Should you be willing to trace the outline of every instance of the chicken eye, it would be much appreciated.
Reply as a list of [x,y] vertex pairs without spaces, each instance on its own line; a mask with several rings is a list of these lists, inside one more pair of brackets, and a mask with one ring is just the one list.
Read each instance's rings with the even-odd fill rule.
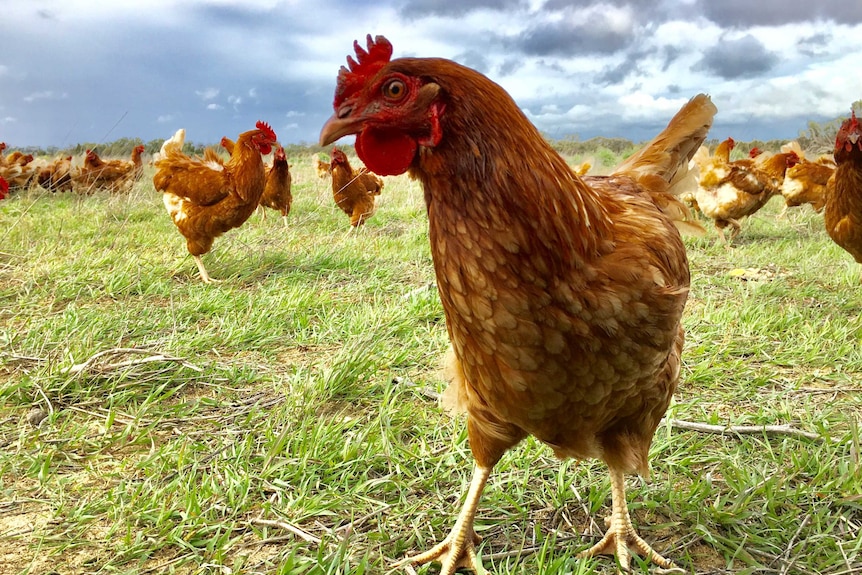
[[402,80],[394,79],[384,84],[382,91],[385,97],[391,100],[400,100],[406,93],[406,85]]

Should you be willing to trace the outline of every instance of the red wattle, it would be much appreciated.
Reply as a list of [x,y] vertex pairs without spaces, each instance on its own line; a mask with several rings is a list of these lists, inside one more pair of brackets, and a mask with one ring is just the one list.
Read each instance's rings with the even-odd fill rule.
[[369,170],[379,175],[399,175],[405,173],[412,163],[417,151],[418,145],[414,139],[402,132],[365,129],[357,136],[355,147],[357,154]]

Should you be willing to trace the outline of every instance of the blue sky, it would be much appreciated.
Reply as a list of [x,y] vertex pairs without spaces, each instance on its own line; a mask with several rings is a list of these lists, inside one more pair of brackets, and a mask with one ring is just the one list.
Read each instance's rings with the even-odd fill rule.
[[259,118],[271,123],[283,143],[316,142],[320,128],[330,114],[336,75],[355,39],[383,33],[394,44],[395,55],[448,57],[481,71],[502,85],[540,129],[553,138],[615,136],[641,141],[650,138],[688,98],[700,91],[710,93],[719,110],[711,138],[793,139],[809,120],[821,121],[847,114],[851,103],[862,98],[862,3],[857,0],[658,0],[567,1],[563,0],[468,0],[292,1],[159,0],[116,2],[31,0],[4,6],[0,27],[0,139],[13,147],[69,145],[137,137],[146,142],[167,137],[182,126],[191,142],[213,143],[251,128]]

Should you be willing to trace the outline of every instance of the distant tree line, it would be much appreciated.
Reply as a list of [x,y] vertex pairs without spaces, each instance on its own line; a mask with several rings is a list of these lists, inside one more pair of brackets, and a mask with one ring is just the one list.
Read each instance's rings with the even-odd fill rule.
[[[591,155],[603,165],[608,166],[614,165],[620,157],[626,158],[642,146],[624,138],[596,137],[581,141],[577,136],[570,136],[563,139],[555,140],[545,137],[561,155],[574,156]],[[52,146],[46,148],[34,147],[17,148],[23,152],[38,156],[83,155],[87,149],[96,150],[100,156],[111,157],[128,157],[135,146],[143,144],[146,153],[151,155],[159,151],[165,139],[155,139],[145,143],[139,138],[121,138],[114,141],[102,143],[86,142],[63,148]],[[832,152],[836,135],[841,123],[848,115],[843,115],[837,118],[821,123],[810,121],[806,130],[800,131],[797,139],[802,149],[815,155]],[[750,149],[756,147],[765,152],[777,152],[786,140],[755,140],[748,142],[737,142],[733,157],[747,157]],[[284,145],[287,156],[296,156],[319,153],[328,153],[330,149],[314,144],[303,143]],[[189,155],[202,154],[205,148],[216,144],[193,143],[186,141],[182,150]],[[862,100],[858,100],[850,106],[862,117]],[[713,150],[720,140],[714,138],[703,142]]]
[[[86,150],[94,150],[102,157],[130,157],[133,148],[139,145],[144,145],[145,153],[151,155],[159,151],[165,139],[155,139],[145,143],[141,138],[121,138],[110,142],[97,143],[93,142],[85,142],[66,147],[58,147],[54,146],[44,147],[33,146],[14,148],[23,152],[39,156],[53,157],[70,155],[77,156],[85,155]],[[328,152],[328,150],[315,144],[306,144],[289,144],[284,146],[287,156],[295,156],[323,152]],[[186,141],[183,147],[183,152],[189,155],[201,155],[206,147],[218,147],[218,144],[212,144],[198,143]]]

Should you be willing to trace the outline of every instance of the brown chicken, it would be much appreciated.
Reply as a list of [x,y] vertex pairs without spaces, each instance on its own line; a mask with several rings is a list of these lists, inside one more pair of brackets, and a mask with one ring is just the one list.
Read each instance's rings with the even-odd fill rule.
[[132,150],[131,159],[133,166],[131,177],[131,182],[134,183],[141,179],[144,170],[142,156],[145,150],[144,145],[138,145]]
[[5,157],[5,166],[25,166],[32,162],[34,158],[32,154],[25,154],[19,150],[15,150]]
[[330,176],[330,162],[324,160],[319,157],[315,156],[312,160],[314,164],[317,174],[320,179],[324,179]]
[[51,163],[40,170],[37,176],[37,183],[45,189],[53,192],[62,191],[72,191],[73,187],[72,180],[72,156],[58,157]]
[[278,144],[273,155],[273,163],[267,174],[265,188],[259,204],[280,212],[285,226],[287,226],[287,218],[290,211],[292,202],[291,185],[291,176],[287,159],[283,147]]
[[785,205],[778,217],[783,216],[787,208],[809,204],[818,213],[822,212],[826,199],[826,184],[836,168],[835,164],[831,157],[823,157],[813,161],[809,161],[802,158],[799,163],[787,169],[781,191],[785,201]]
[[32,154],[25,154],[21,151],[15,150],[6,157],[4,162],[0,167],[0,177],[3,177],[10,189],[20,189],[28,187],[34,179],[40,168],[36,163]]
[[186,238],[188,251],[192,254],[198,267],[201,279],[206,283],[214,281],[207,273],[200,256],[211,249],[214,239],[227,231],[243,224],[256,209],[264,190],[266,176],[262,156],[269,154],[277,138],[269,125],[259,120],[256,129],[239,134],[233,154],[227,162],[220,164],[190,157],[181,152],[183,137],[179,137],[179,132],[162,147],[163,157],[155,163],[157,171],[153,178],[155,189],[163,193],[165,207],[182,235]]
[[96,190],[102,189],[112,192],[117,192],[128,190],[143,173],[143,167],[140,154],[144,151],[144,146],[136,146],[132,152],[130,160],[102,160],[94,150],[86,150],[84,162],[72,178],[79,192],[90,193]]
[[[768,156],[763,154],[753,159],[744,159],[726,164],[723,169],[712,172],[717,179],[701,177],[695,196],[698,207],[704,215],[712,219],[722,241],[728,245],[741,230],[739,219],[753,214],[759,210],[774,196],[780,194],[787,168],[797,165],[799,156],[793,151],[779,153]],[[730,237],[725,236],[724,229],[731,225]]]
[[505,91],[482,74],[448,60],[433,58],[391,58],[392,46],[384,37],[369,38],[367,52],[355,43],[358,63],[351,56],[338,75],[333,115],[321,130],[321,146],[356,133],[356,151],[371,171],[387,176],[407,172],[423,185],[429,220],[429,236],[439,292],[452,345],[446,401],[467,413],[467,431],[476,464],[468,495],[452,532],[431,551],[405,560],[411,564],[440,560],[445,575],[463,566],[482,572],[474,549],[479,540],[473,525],[480,496],[492,469],[504,453],[530,434],[552,447],[557,457],[601,458],[610,469],[613,512],[606,537],[580,555],[615,554],[624,570],[630,566],[629,546],[663,568],[673,566],[636,534],[626,508],[624,473],[648,474],[648,447],[678,383],[683,336],[681,319],[689,290],[689,272],[685,248],[673,220],[687,218],[688,210],[671,194],[684,178],[689,160],[704,140],[717,108],[702,94],[688,102],[655,139],[608,176],[580,178],[553,149]]
[[350,217],[350,225],[354,228],[360,226],[375,213],[375,196],[379,195],[383,187],[383,181],[363,168],[357,171],[353,170],[344,152],[334,147],[331,154],[330,172],[332,179],[333,195],[336,205]]
[[692,160],[697,167],[699,175],[699,184],[703,187],[709,187],[715,185],[727,175],[727,166],[730,162],[730,154],[735,146],[735,142],[733,138],[729,137],[717,145],[712,155],[710,155],[708,149],[704,146],[697,150]]
[[853,256],[856,261],[862,265],[862,128],[853,111],[849,119],[845,120],[839,128],[834,149],[834,159],[837,166],[827,185],[824,219],[827,232],[833,241]]

